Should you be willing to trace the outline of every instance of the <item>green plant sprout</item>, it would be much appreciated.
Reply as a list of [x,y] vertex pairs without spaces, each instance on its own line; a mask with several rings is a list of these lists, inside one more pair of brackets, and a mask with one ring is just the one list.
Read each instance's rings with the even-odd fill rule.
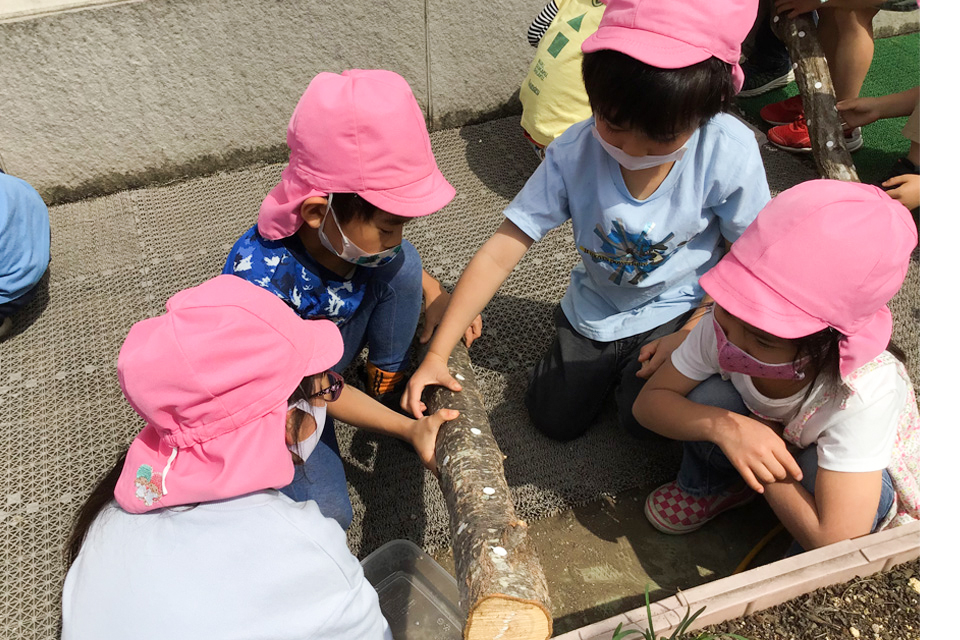
[[[623,623],[618,624],[611,640],[624,640],[629,634],[640,634],[644,640],[657,640],[654,630],[652,611],[651,609],[648,583],[645,589],[645,598],[648,623],[648,627],[645,631],[635,630],[622,630]],[[702,607],[691,615],[689,603],[684,617],[668,639],[661,636],[660,640],[680,640],[680,636],[685,633],[695,620],[707,607]],[[702,633],[693,640],[721,640],[725,638],[736,640],[749,640],[737,634],[722,634]]]

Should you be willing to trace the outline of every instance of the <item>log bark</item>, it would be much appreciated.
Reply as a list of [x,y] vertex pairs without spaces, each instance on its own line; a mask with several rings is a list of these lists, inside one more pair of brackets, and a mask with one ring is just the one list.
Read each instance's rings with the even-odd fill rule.
[[545,577],[525,523],[518,519],[504,475],[503,456],[494,438],[466,348],[459,342],[448,360],[450,372],[461,382],[463,390],[455,393],[441,387],[430,388],[424,400],[431,414],[442,408],[459,409],[460,417],[442,426],[437,439],[436,454],[440,484],[450,517],[456,573],[460,590],[460,605],[467,617],[463,635],[466,640],[545,640],[552,635],[551,607]]
[[850,154],[843,143],[843,130],[836,104],[836,96],[829,70],[817,33],[812,14],[804,14],[792,19],[781,16],[773,17],[774,29],[787,47],[791,57],[809,131],[814,160],[821,177],[846,181],[860,181]]

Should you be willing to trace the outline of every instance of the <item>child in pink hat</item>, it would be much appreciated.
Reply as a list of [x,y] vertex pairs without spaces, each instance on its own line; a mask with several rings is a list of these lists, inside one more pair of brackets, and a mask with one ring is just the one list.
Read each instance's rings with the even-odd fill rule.
[[[447,305],[449,294],[423,269],[418,251],[402,237],[405,223],[436,212],[450,202],[456,193],[437,167],[421,110],[407,82],[395,72],[380,70],[348,70],[341,73],[321,73],[312,80],[294,110],[286,133],[291,158],[279,181],[262,202],[257,223],[240,237],[227,257],[223,273],[235,275],[268,290],[288,304],[302,319],[328,319],[338,326],[344,341],[344,354],[332,368],[340,374],[367,345],[366,393],[390,406],[397,407],[422,306],[426,305],[423,342],[429,337]],[[346,528],[352,519],[343,466],[331,419],[324,430],[324,438],[284,492],[294,500],[315,500]],[[462,333],[468,345],[480,333],[481,321],[477,314]]]
[[341,525],[313,502],[296,503],[277,490],[291,483],[296,467],[317,445],[325,413],[407,438],[430,466],[433,462],[433,441],[443,420],[455,418],[456,412],[445,412],[430,423],[411,421],[356,391],[352,397],[332,368],[342,357],[343,344],[336,326],[327,320],[303,321],[273,294],[231,275],[222,275],[170,298],[166,314],[134,324],[120,350],[117,364],[121,390],[146,425],[81,508],[68,544],[70,567],[63,589],[63,638],[346,638],[386,639],[391,636],[374,591],[348,549]]
[[634,411],[649,429],[685,442],[678,478],[649,494],[644,507],[650,523],[664,533],[681,534],[696,530],[722,512],[743,504],[761,492],[800,548],[808,550],[919,518],[919,415],[912,384],[900,359],[903,353],[890,343],[893,322],[887,303],[901,287],[919,237],[910,211],[875,186],[818,179],[791,188],[772,200],[721,261],[700,280],[715,302],[713,309],[649,381],[636,399]]
[[544,160],[504,212],[505,220],[467,266],[423,363],[407,385],[402,406],[417,416],[422,409],[421,392],[427,384],[441,384],[455,390],[460,386],[447,370],[448,355],[464,330],[489,301],[532,244],[566,222],[572,221],[573,245],[580,257],[553,320],[558,335],[532,373],[525,400],[534,427],[553,439],[570,440],[585,432],[614,394],[621,423],[629,433],[644,434],[630,410],[645,376],[649,376],[700,319],[695,313],[704,293],[696,281],[722,257],[726,245],[735,241],[771,197],[756,140],[748,127],[727,112],[743,78],[739,67],[740,45],[755,21],[757,0],[608,0],[597,30],[583,42],[583,78],[593,117],[569,127],[547,147]]
[[[341,372],[368,345],[367,393],[381,399],[402,389],[408,357],[424,298],[426,303],[425,342],[444,311],[450,295],[422,268],[418,252],[403,236],[403,227],[409,221],[437,212],[453,199],[455,191],[438,169],[419,105],[405,79],[390,70],[353,70],[339,74],[322,72],[313,79],[296,106],[286,133],[291,158],[279,181],[262,202],[257,224],[242,235],[229,253],[222,273],[237,275],[276,294],[305,319],[330,319],[340,328],[345,342],[344,356],[334,369]],[[469,344],[480,332],[480,317],[475,317],[464,335]]]

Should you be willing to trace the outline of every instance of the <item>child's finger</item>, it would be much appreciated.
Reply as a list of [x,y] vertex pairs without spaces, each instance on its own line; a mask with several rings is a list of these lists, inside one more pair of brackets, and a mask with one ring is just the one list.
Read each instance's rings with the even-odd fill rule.
[[753,469],[752,469],[755,476],[762,484],[771,484],[776,482],[776,477],[771,472],[766,463],[758,461]]
[[787,474],[799,483],[803,477],[802,471],[795,459],[788,451],[782,451],[778,457],[778,459],[783,466]]
[[642,346],[639,352],[638,357],[638,361],[642,362],[649,359],[656,353],[657,347],[659,343],[659,339],[650,342]]
[[401,397],[401,407],[415,418],[421,420],[424,416],[423,412],[426,408],[425,404],[419,400],[423,389],[411,379]]
[[739,463],[734,465],[737,470],[748,486],[757,492],[762,494],[764,490],[763,486],[757,479],[749,467],[741,463]]
[[890,187],[897,186],[904,184],[908,179],[906,175],[899,175],[891,178],[883,182],[882,186],[886,187]]

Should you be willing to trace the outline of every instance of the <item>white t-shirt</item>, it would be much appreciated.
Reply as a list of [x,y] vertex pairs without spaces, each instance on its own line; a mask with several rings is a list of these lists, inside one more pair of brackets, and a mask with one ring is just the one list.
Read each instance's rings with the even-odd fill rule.
[[323,516],[314,501],[296,502],[273,490],[189,508],[173,508],[142,514],[128,514],[112,501],[94,521],[78,557],[67,574],[63,594],[63,639],[130,640],[208,639],[215,638],[279,640],[285,638],[390,640],[392,636],[380,610],[376,592],[365,579],[358,560],[350,554],[342,528],[333,520]]
[[[804,425],[800,437],[801,447],[817,444],[818,466],[827,470],[847,472],[868,472],[887,468],[896,437],[900,413],[907,399],[908,388],[893,364],[870,371],[857,380],[854,393],[844,401],[839,393],[811,415]],[[767,398],[758,392],[748,375],[720,370],[716,339],[713,329],[713,316],[711,312],[706,314],[671,357],[672,362],[681,374],[693,380],[704,380],[717,373],[731,381],[746,405],[756,415],[788,424],[801,418],[815,398],[821,395],[820,389],[814,388],[806,402],[807,389],[784,399]]]

